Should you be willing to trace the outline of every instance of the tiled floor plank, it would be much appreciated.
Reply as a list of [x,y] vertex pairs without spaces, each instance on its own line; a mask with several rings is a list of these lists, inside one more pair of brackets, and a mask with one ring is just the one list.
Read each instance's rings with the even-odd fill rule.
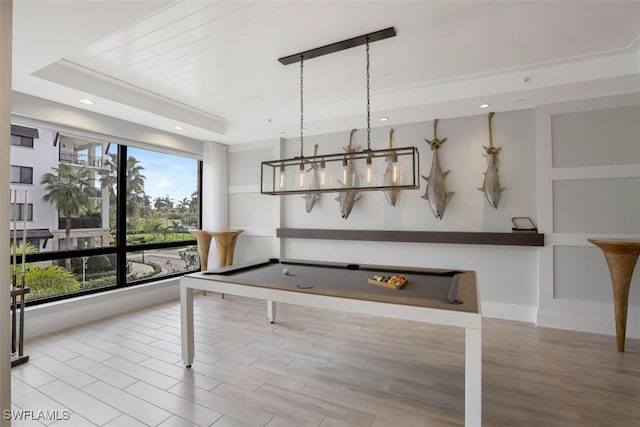
[[81,390],[86,393],[106,403],[124,413],[147,425],[155,426],[168,419],[172,414],[169,412],[110,385],[99,381],[86,386]]
[[58,380],[40,387],[39,390],[51,398],[56,400],[81,416],[98,425],[102,425],[108,423],[122,414],[120,411],[85,393],[77,388],[71,386],[62,381]]
[[[209,295],[195,297],[195,361],[189,370],[182,366],[180,346],[180,305],[175,301],[108,318],[26,341],[30,362],[12,369],[13,404],[16,409],[69,411],[72,420],[17,422],[13,425],[65,427],[158,425],[163,426],[264,426],[269,427],[362,425],[376,427],[451,427],[464,425],[464,333],[462,329],[280,304],[277,324],[267,323],[265,302],[232,296]],[[627,338],[626,353],[616,352],[615,337],[537,327],[526,323],[489,319],[483,320],[483,426],[552,427],[625,427],[640,424],[640,340]]]
[[162,408],[189,421],[198,426],[208,426],[214,423],[214,422],[223,415],[187,399],[178,396],[174,394],[157,388],[142,382],[138,382],[124,389],[126,392],[131,394],[154,405]]

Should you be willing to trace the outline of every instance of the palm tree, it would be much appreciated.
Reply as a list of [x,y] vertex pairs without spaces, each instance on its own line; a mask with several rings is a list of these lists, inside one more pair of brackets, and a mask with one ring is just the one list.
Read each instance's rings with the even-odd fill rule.
[[117,172],[117,154],[109,153],[107,157],[104,158],[103,165],[103,169],[98,172],[99,176],[100,176],[101,188],[108,188],[110,196],[110,205],[115,205],[116,198]]
[[142,206],[144,206],[146,201],[144,185],[146,177],[141,173],[144,169],[138,160],[131,156],[127,157],[126,182],[126,196],[127,216],[130,217],[136,215]]
[[[126,189],[124,190],[126,195],[126,206],[127,218],[131,218],[137,215],[149,202],[144,189],[144,185],[146,177],[141,172],[145,169],[135,157],[130,156],[127,158],[126,179]],[[117,153],[110,153],[103,163],[103,169],[99,172],[102,188],[108,188],[110,196],[110,206],[116,207],[117,172],[118,158]]]
[[168,195],[164,197],[156,197],[154,200],[153,205],[156,211],[160,213],[166,218],[169,214],[169,210],[173,208],[173,202]]
[[78,215],[84,209],[88,207],[91,199],[91,187],[89,181],[89,171],[85,168],[75,169],[69,165],[64,164],[60,164],[58,168],[52,168],[55,173],[47,173],[42,176],[41,183],[45,185],[46,192],[43,197],[44,202],[50,204],[55,205],[65,219],[65,249],[69,249],[69,244],[71,228],[71,218]]

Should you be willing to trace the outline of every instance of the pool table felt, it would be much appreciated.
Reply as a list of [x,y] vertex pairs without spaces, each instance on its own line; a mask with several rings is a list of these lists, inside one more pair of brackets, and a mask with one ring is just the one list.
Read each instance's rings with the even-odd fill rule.
[[[335,264],[339,268],[331,268],[329,263],[314,265],[291,264],[284,261],[263,264],[254,268],[243,266],[237,273],[232,266],[199,274],[204,278],[218,281],[291,291],[363,300],[375,301],[476,313],[478,312],[475,271],[461,271],[457,297],[463,304],[450,304],[447,299],[453,277],[416,274],[430,269],[379,266],[382,270],[376,270],[376,266],[362,265],[360,270],[348,270],[345,265]],[[389,276],[402,273],[408,280],[403,289],[392,289],[370,284],[366,281],[375,275]],[[282,272],[286,267],[291,271],[288,276]],[[314,286],[309,289],[300,289],[297,284],[303,288]],[[444,270],[432,270],[439,273]],[[223,274],[215,274],[217,270]]]

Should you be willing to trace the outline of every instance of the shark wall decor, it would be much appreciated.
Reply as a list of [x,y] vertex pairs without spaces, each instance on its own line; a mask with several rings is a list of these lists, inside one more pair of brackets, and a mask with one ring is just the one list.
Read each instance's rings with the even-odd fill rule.
[[[357,191],[350,190],[348,191],[344,191],[339,193],[335,200],[339,202],[340,211],[342,219],[347,219],[351,212],[356,201],[360,199]],[[351,161],[346,159],[346,155],[343,164],[343,179],[337,181],[345,188],[352,188],[359,185],[359,177]],[[352,129],[350,132],[349,143],[347,147],[344,147],[345,152],[352,153],[360,150],[360,147],[353,148],[352,144],[353,136],[357,129]]]
[[[394,159],[392,155],[388,155],[386,158],[386,165],[385,172],[383,178],[383,185],[388,186],[394,185],[398,179],[397,160],[394,165]],[[383,192],[387,201],[391,206],[395,206],[399,192],[399,190],[395,189],[388,189]],[[389,134],[389,147],[391,150],[393,143],[393,139],[394,129],[390,129]]]
[[500,201],[501,193],[506,189],[500,186],[499,172],[497,167],[498,159],[498,155],[502,148],[493,146],[492,133],[492,119],[495,113],[491,111],[488,115],[489,139],[489,147],[483,146],[485,151],[488,156],[488,166],[486,172],[484,172],[483,186],[477,189],[484,193],[487,200],[493,208],[497,209]]
[[[320,198],[320,193],[313,191],[320,188],[320,175],[318,162],[313,161],[310,168],[306,172],[312,172],[312,177],[308,189],[312,191],[304,195],[306,212],[310,213],[314,207],[316,203]],[[318,144],[314,144],[314,157],[317,157]]]
[[421,197],[427,200],[435,218],[442,219],[447,203],[454,194],[454,192],[448,192],[447,189],[445,179],[450,171],[443,172],[438,156],[438,151],[447,138],[440,140],[437,136],[437,129],[438,119],[434,119],[434,135],[431,141],[425,139],[433,152],[433,156],[430,173],[428,177],[422,176],[427,182],[426,193]]

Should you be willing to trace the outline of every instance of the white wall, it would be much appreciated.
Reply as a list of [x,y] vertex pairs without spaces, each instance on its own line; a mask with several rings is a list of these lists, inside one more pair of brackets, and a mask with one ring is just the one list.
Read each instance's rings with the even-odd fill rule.
[[[396,206],[392,207],[386,203],[382,192],[363,192],[361,200],[357,202],[350,216],[345,221],[340,217],[338,203],[334,199],[336,195],[323,195],[319,205],[308,215],[304,209],[304,200],[299,196],[284,196],[284,227],[404,230],[463,231],[484,231],[507,232],[511,230],[511,216],[531,216],[535,222],[536,210],[535,149],[534,114],[530,109],[514,112],[496,114],[493,119],[494,144],[501,147],[499,168],[502,184],[506,188],[498,209],[494,209],[485,201],[484,196],[477,188],[481,186],[488,161],[481,146],[488,145],[487,115],[441,120],[438,125],[438,138],[447,140],[438,151],[443,170],[451,170],[446,180],[449,191],[455,192],[447,207],[442,221],[434,218],[425,200],[421,198],[425,191],[425,181],[421,179],[420,190],[402,191]],[[394,147],[417,146],[420,154],[420,174],[427,176],[431,167],[432,153],[424,139],[433,139],[433,121],[394,127]],[[311,154],[313,144],[319,144],[319,154],[342,153],[342,148],[348,144],[348,131],[339,133],[305,138],[306,155]],[[389,127],[380,127],[371,130],[371,149],[381,149],[388,146]],[[292,157],[299,154],[299,139],[295,138],[285,142],[285,157]],[[366,129],[356,131],[353,145],[366,149]]]
[[[230,187],[230,217],[244,218],[242,222],[263,228],[279,222],[282,227],[303,228],[450,231],[477,231],[510,232],[512,216],[529,216],[536,220],[535,114],[530,110],[496,114],[493,120],[494,144],[502,147],[499,166],[503,186],[507,187],[497,210],[491,208],[477,188],[481,186],[487,162],[482,146],[488,144],[487,114],[439,121],[438,136],[447,139],[439,154],[443,168],[451,171],[447,178],[448,188],[456,193],[448,205],[442,220],[435,220],[424,198],[425,184],[421,179],[421,189],[402,192],[396,207],[388,206],[381,191],[364,193],[347,220],[342,219],[334,194],[324,194],[318,205],[307,215],[302,196],[263,196],[252,193],[238,193],[238,188]],[[283,257],[324,260],[380,263],[399,265],[470,269],[477,270],[485,315],[530,321],[535,321],[538,293],[538,248],[408,243],[332,241],[325,240],[282,239],[280,251]],[[259,191],[259,161],[278,159],[276,142],[230,155],[230,170],[248,171],[244,174],[236,172],[236,184]],[[432,154],[423,138],[432,139],[433,121],[395,126],[394,147],[415,145],[419,147],[421,175],[429,175]],[[340,153],[347,144],[349,132],[305,137],[305,154],[310,155],[314,144],[319,144],[319,154]],[[237,248],[237,257],[249,259],[263,255],[270,244],[265,242],[261,246],[255,243]],[[389,127],[371,129],[372,149],[387,147]],[[282,158],[292,157],[299,154],[299,138],[293,138],[283,141]],[[360,130],[355,134],[354,145],[366,148],[366,130]],[[268,215],[280,202],[282,206],[279,218]],[[270,255],[278,256],[277,246]]]
[[[235,225],[248,224],[262,231],[263,239],[247,239],[237,252],[238,259],[249,260],[274,256],[328,260],[471,269],[477,271],[485,316],[538,322],[538,325],[615,334],[612,295],[608,270],[601,251],[586,241],[588,237],[640,238],[640,94],[632,94],[542,106],[529,110],[496,114],[493,121],[495,145],[502,147],[499,166],[501,181],[506,188],[498,210],[491,209],[478,190],[487,163],[481,146],[488,143],[486,115],[443,120],[439,124],[439,138],[449,138],[440,150],[443,169],[451,171],[447,179],[448,188],[455,193],[441,221],[435,219],[421,196],[425,190],[424,180],[420,190],[403,192],[396,207],[389,206],[380,192],[364,193],[347,220],[341,219],[334,194],[325,194],[311,213],[306,214],[301,196],[259,196],[259,161],[298,156],[299,138],[235,147],[230,158],[230,218],[236,218]],[[530,216],[547,242],[543,248],[498,246],[284,239],[279,242],[267,230],[272,227],[347,229],[510,232],[512,216]],[[432,155],[423,139],[432,137],[432,121],[395,127],[394,146],[418,145],[421,173],[428,176]],[[310,155],[314,143],[320,144],[319,154],[341,152],[348,142],[347,129],[340,133],[305,137],[305,154]],[[627,337],[640,337],[640,267],[636,267],[631,287]],[[372,128],[372,148],[384,148],[388,142],[388,127]],[[355,145],[366,146],[366,131],[356,132]]]
[[[601,250],[587,241],[588,237],[640,238],[640,93],[540,106],[535,114],[538,139],[538,177],[540,220],[547,234],[547,244],[540,254],[540,277],[538,324],[548,326],[611,334],[615,334],[613,299],[607,264]],[[640,267],[636,267],[630,290],[627,329],[627,337],[640,337]]]
[[281,139],[275,139],[229,147],[228,160],[229,197],[228,204],[230,228],[246,230],[237,239],[234,263],[240,263],[280,256],[279,241],[275,237],[275,231],[280,225],[280,198],[260,194],[260,162],[280,158]]

